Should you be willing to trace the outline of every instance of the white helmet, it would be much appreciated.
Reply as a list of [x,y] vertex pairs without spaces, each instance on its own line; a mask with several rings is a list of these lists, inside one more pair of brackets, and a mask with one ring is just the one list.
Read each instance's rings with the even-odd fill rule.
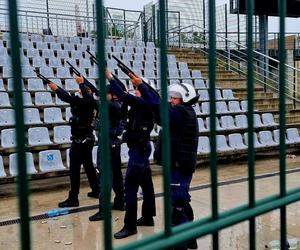
[[182,98],[183,103],[186,103],[190,101],[197,96],[196,92],[193,86],[187,83],[177,83],[169,86],[168,91],[168,95],[171,97],[177,97]]

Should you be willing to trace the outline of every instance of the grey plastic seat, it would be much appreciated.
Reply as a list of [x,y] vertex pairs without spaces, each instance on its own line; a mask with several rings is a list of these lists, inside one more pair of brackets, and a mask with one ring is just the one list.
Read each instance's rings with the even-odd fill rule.
[[69,41],[68,37],[62,36],[57,36],[57,43],[68,43]]
[[70,73],[70,71],[68,67],[59,67],[58,69],[57,67],[56,77],[59,78],[65,78],[63,79],[67,78],[71,78],[72,77]]
[[29,58],[33,58],[39,56],[39,54],[38,50],[33,48],[29,48],[28,50],[27,48],[27,57]]
[[91,68],[87,71],[89,71],[89,78],[98,79],[99,78],[99,74],[98,67],[94,67],[92,68]]
[[145,42],[143,41],[137,41],[136,45],[137,43],[137,47],[145,47]]
[[87,59],[82,59],[80,60],[79,61],[79,67],[84,68],[91,68],[92,66],[91,65],[91,61]]
[[0,156],[0,178],[2,178],[7,176],[5,171],[4,168],[3,159],[1,155]]
[[113,48],[113,53],[123,53],[123,47],[121,46],[115,46],[111,47]]
[[3,69],[3,78],[11,78],[13,76],[12,72],[12,68],[9,66],[4,66]]
[[[155,69],[154,62],[152,61],[146,61],[145,64],[145,69]],[[141,63],[140,61],[139,63]]]
[[[54,83],[60,87],[64,87],[62,85],[61,79],[55,78],[49,78],[50,81]],[[48,85],[47,86],[46,88],[49,92],[50,90],[50,89]]]
[[200,70],[192,70],[192,78],[198,78],[202,79],[202,75]]
[[254,114],[254,127],[263,127],[264,125],[262,123],[261,118],[259,114]]
[[23,92],[23,104],[26,108],[27,107],[33,106],[32,100],[30,92],[24,91]]
[[55,39],[53,35],[45,35],[44,38],[44,42],[51,43],[55,43]]
[[37,77],[36,73],[32,70],[34,70],[33,67],[29,66],[22,66],[22,77],[25,78],[33,78]]
[[239,101],[230,101],[229,100],[228,105],[229,112],[235,113],[239,113],[242,112]]
[[59,98],[57,97],[59,96],[55,95],[55,105],[60,106],[61,106],[69,105],[70,104],[63,101]]
[[46,127],[34,127],[28,129],[28,145],[31,146],[49,145],[53,144],[50,140],[48,128]]
[[62,125],[64,126],[55,126],[53,130],[54,132],[54,143],[61,144],[71,143],[71,127],[67,125]]
[[50,49],[54,51],[57,51],[62,49],[62,47],[60,43],[57,43],[53,42],[51,43],[50,44]]
[[8,93],[4,92],[0,92],[0,107],[11,107],[11,103],[10,102]]
[[25,108],[24,111],[24,122],[26,125],[37,124],[42,124],[39,113],[39,110],[36,108]]
[[198,122],[199,132],[203,132],[208,131],[208,130],[205,126],[204,122],[202,118],[197,118]]
[[295,143],[296,143],[300,142],[300,138],[299,133],[297,128],[289,128],[285,131],[287,131],[287,137],[288,141]]
[[1,56],[0,59],[0,66],[5,67],[10,67],[11,65],[11,60],[10,56]]
[[216,89],[215,92],[215,96],[216,100],[223,100],[223,97],[222,97],[220,89]]
[[63,46],[63,51],[66,51],[68,53],[70,51],[76,50],[75,49],[74,44],[66,43],[64,43]]
[[167,57],[168,63],[175,62],[176,64],[176,56],[174,55],[167,55]]
[[223,95],[223,99],[230,100],[235,99],[233,93],[232,89],[223,89],[222,93]]
[[76,59],[82,59],[83,57],[82,51],[78,51],[72,50],[71,53],[71,58]]
[[0,109],[0,126],[10,126],[15,124],[14,111],[13,109]]
[[144,73],[145,72],[144,76],[149,79],[156,78],[155,74],[153,69],[145,68],[145,69]]
[[65,168],[63,164],[61,154],[59,150],[47,150],[43,151],[40,151],[39,154],[39,167],[41,172],[48,172],[60,170],[65,170]]
[[241,107],[243,112],[247,112],[248,108],[248,101],[246,100],[242,100],[241,103]]
[[129,150],[127,145],[126,143],[122,143],[121,146],[121,162],[124,163],[128,163],[129,158],[128,154],[128,150]]
[[6,91],[4,87],[3,79],[0,79],[0,91]]
[[[216,117],[215,118],[216,126],[216,130],[222,130],[221,126],[220,125],[219,119]],[[206,117],[206,126],[209,131],[210,129],[210,117]]]
[[106,38],[105,41],[105,45],[108,46],[114,46],[114,44],[113,40],[109,39]]
[[36,49],[41,50],[48,49],[48,44],[41,41],[37,42],[36,43]]
[[80,44],[80,38],[76,36],[75,37],[71,37],[69,38],[69,42],[72,44]]
[[32,66],[35,67],[47,66],[46,65],[46,63],[44,58],[39,56],[35,57],[34,56]]
[[240,150],[246,149],[248,148],[244,143],[242,135],[239,133],[232,133],[234,134],[229,134],[228,136],[229,146],[232,148]]
[[180,78],[179,75],[178,70],[176,69],[171,69],[173,70],[169,70],[169,77],[170,79],[175,78]]
[[126,46],[129,47],[135,47],[136,45],[136,41],[134,40],[127,40],[126,42]]
[[200,115],[201,114],[201,110],[199,105],[197,102],[193,107],[195,111],[196,115]]
[[91,45],[92,43],[92,42],[91,38],[87,37],[83,37],[81,40],[82,44]]
[[[254,143],[254,147],[257,148],[261,148],[266,146],[258,141],[258,137],[256,132],[253,133]],[[246,145],[248,145],[248,132],[244,133],[244,140]]]
[[248,123],[247,116],[243,114],[241,115],[236,115],[235,118],[235,123],[237,128],[248,128]]
[[226,102],[224,101],[218,101],[220,102],[216,102],[216,113],[221,114],[225,114],[229,112],[227,106]]
[[133,61],[133,54],[131,53],[123,53],[123,60],[126,61]]
[[233,148],[229,146],[228,147],[227,141],[225,135],[217,135],[216,137],[217,147],[217,151],[220,152],[225,152],[230,151],[235,149]]
[[199,98],[200,101],[208,101],[209,99],[209,95],[208,90],[204,90],[200,89],[202,90],[198,90]]
[[42,106],[49,106],[54,105],[51,94],[50,92],[35,92],[35,105]]
[[8,55],[7,49],[4,47],[0,47],[0,57],[7,57]]
[[85,51],[88,47],[87,48],[87,44],[76,44],[76,47],[77,51],[81,51],[81,52]]
[[221,128],[225,130],[237,129],[236,128],[234,121],[234,118],[231,116],[222,116],[220,120],[221,120]]
[[[278,146],[280,142],[280,138],[279,129],[277,129],[273,131],[273,137],[275,142],[278,143]],[[285,143],[288,144],[292,144],[295,142],[287,138],[287,133],[285,136]],[[300,143],[300,139],[299,137],[299,141]]]
[[179,70],[183,71],[184,70],[188,70],[189,72],[189,70],[188,66],[186,62],[179,62],[178,65]]
[[32,34],[31,37],[31,41],[34,42],[41,42],[42,40],[42,36],[38,34]]
[[263,113],[262,116],[262,122],[264,126],[275,126],[279,124],[275,123],[274,118],[272,113]]
[[50,58],[49,61],[49,67],[54,68],[62,67],[61,59],[53,57],[54,58]]
[[133,47],[127,46],[126,45],[124,52],[125,53],[134,54],[134,51]]
[[[9,172],[11,176],[17,176],[18,174],[17,156],[17,153],[14,153],[9,155]],[[26,160],[27,174],[36,174],[37,172],[34,165],[33,154],[30,152],[26,152],[25,154]]]
[[40,73],[41,74],[47,78],[54,78],[54,73],[52,68],[47,66],[42,66],[44,67],[41,67],[39,71]]
[[145,60],[148,61],[156,61],[155,56],[154,54],[145,54]]
[[144,54],[142,53],[135,53],[134,57],[135,61],[144,61]]
[[146,54],[155,54],[155,48],[153,47],[146,47]]
[[44,109],[44,123],[48,124],[57,123],[65,123],[65,120],[63,120],[61,109],[57,107],[49,107]]
[[4,148],[11,148],[16,147],[16,137],[15,139],[16,133],[14,128],[10,129],[2,129],[1,132],[1,147]]
[[277,146],[278,144],[278,143],[274,141],[272,132],[270,131],[259,131],[259,137],[260,141],[263,145],[270,146]]
[[207,154],[210,153],[210,145],[209,138],[206,136],[200,136],[198,139],[198,144],[197,153],[203,154]]
[[181,78],[186,79],[191,79],[190,71],[188,69],[186,70],[180,70],[180,74]]
[[42,56],[45,58],[51,58],[56,57],[54,55],[54,51],[49,49],[43,49],[42,52]]
[[79,86],[76,82],[75,79],[66,79],[65,82],[65,89],[69,91],[75,91],[79,90]]
[[22,40],[21,43],[21,47],[24,49],[29,49],[33,48],[33,43],[30,41],[26,40]]
[[210,110],[210,103],[208,102],[202,102],[201,105],[202,114],[209,114]]

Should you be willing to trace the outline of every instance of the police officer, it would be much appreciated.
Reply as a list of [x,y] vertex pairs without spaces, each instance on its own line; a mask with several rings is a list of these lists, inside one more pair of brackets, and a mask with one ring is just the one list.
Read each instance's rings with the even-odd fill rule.
[[[112,209],[116,210],[125,211],[124,200],[124,192],[123,175],[121,169],[121,158],[120,154],[121,148],[121,141],[118,137],[122,135],[124,127],[124,123],[122,119],[121,108],[121,104],[113,94],[112,94],[110,86],[108,86],[107,91],[107,96],[109,112],[109,125],[110,147],[110,155],[112,171],[112,188],[115,194],[114,202],[112,208]],[[99,211],[95,214],[89,217],[89,221],[98,221],[103,219],[103,194],[100,184]],[[100,151],[100,147],[98,147],[98,152],[97,165],[100,175],[102,172],[101,168]]]
[[98,108],[97,103],[94,99],[89,88],[78,82],[80,90],[75,95],[71,95],[63,89],[58,86],[54,83],[50,83],[49,86],[51,90],[55,92],[60,99],[70,104],[72,116],[69,121],[71,127],[72,141],[70,151],[70,179],[71,189],[69,192],[68,198],[64,201],[58,204],[59,207],[75,207],[79,206],[78,196],[80,185],[80,169],[82,164],[88,177],[89,184],[92,190],[88,195],[90,197],[98,198],[99,194],[98,187],[98,182],[95,168],[94,167],[92,159],[92,149],[94,145],[93,124]]
[[[155,200],[154,191],[149,160],[150,152],[151,154],[150,135],[154,125],[154,121],[152,109],[149,106],[140,95],[141,88],[147,88],[147,85],[141,84],[135,91],[135,96],[126,92],[121,88],[122,84],[119,79],[113,76],[110,71],[106,71],[106,76],[110,83],[112,91],[124,104],[129,106],[127,128],[123,136],[123,138],[127,143],[129,150],[129,160],[125,178],[125,197],[126,211],[124,221],[124,227],[118,232],[113,235],[117,239],[121,239],[137,233],[137,226],[154,226],[153,216],[155,216]],[[142,216],[138,221],[137,218],[137,194],[139,186],[141,186],[143,193]]]
[[[199,128],[198,127],[197,117],[192,105],[198,102],[198,97],[194,88],[192,85],[185,83],[180,83],[169,86],[168,92],[170,99],[169,115],[170,119],[170,134],[171,156],[171,187],[172,209],[172,225],[178,225],[189,221],[193,221],[194,217],[193,210],[190,204],[190,200],[189,189],[193,174],[195,170],[197,157],[198,135]],[[159,102],[157,102],[157,98],[153,97],[151,92],[147,88],[142,88],[141,91],[142,96],[147,103],[152,106],[155,112],[159,114]],[[175,248],[178,249],[186,249],[188,248],[197,249],[197,243],[195,239],[185,244]],[[142,84],[142,79],[135,76],[132,79],[133,84],[137,87]],[[159,124],[159,115],[156,116]],[[157,142],[161,142],[161,138],[159,138]],[[158,160],[162,159],[158,156]]]

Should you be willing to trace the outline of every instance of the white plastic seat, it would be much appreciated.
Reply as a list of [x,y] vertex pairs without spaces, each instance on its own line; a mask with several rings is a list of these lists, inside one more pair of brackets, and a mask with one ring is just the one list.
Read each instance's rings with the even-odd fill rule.
[[82,44],[91,45],[92,43],[92,39],[88,37],[83,37],[82,40]]
[[[220,130],[223,128],[220,127],[220,123],[218,118],[216,116],[215,118],[216,126],[216,130]],[[210,117],[206,117],[206,126],[209,131],[210,129]]]
[[55,126],[53,130],[54,132],[54,143],[61,144],[71,143],[71,127],[67,125],[62,125],[64,126]]
[[44,38],[44,42],[51,43],[55,43],[55,40],[53,35],[45,35]]
[[42,40],[42,36],[38,34],[32,34],[31,37],[31,41],[34,42],[41,42]]
[[227,105],[225,101],[218,101],[220,102],[216,102],[216,113],[220,114],[224,114],[229,112],[227,106]]
[[76,44],[76,47],[77,51],[81,51],[82,52],[86,50],[87,48],[87,44]]
[[129,158],[128,153],[129,150],[127,145],[126,143],[122,143],[121,146],[121,162],[124,163],[128,163]]
[[[14,153],[9,155],[9,172],[11,176],[17,176],[18,174],[17,156],[17,153]],[[37,170],[35,168],[34,163],[33,156],[31,152],[26,152],[25,155],[26,158],[27,174],[33,174],[37,173]]]
[[247,149],[248,147],[244,144],[242,135],[239,133],[228,134],[229,146],[232,148],[236,149],[240,150],[238,149],[244,150],[242,149]]
[[29,146],[50,145],[53,144],[50,140],[48,128],[46,127],[34,127],[28,129],[28,142]]
[[80,44],[80,38],[76,36],[75,37],[71,37],[69,38],[69,42],[72,44]]
[[115,46],[111,47],[113,48],[113,53],[123,53],[123,47],[121,46]]
[[89,78],[99,79],[97,78],[99,78],[99,74],[98,67],[92,67],[94,68],[90,68],[89,71]]
[[43,49],[42,52],[42,56],[45,58],[54,58],[55,56],[54,55],[54,51],[49,49]]
[[[279,131],[281,130],[277,129],[273,131],[273,133],[274,141],[279,144],[280,142],[280,136]],[[292,144],[295,142],[287,138],[287,133],[285,136],[285,143],[288,144]],[[299,140],[300,142],[300,137]]]
[[44,58],[39,56],[37,56],[32,59],[33,61],[32,66],[35,67],[39,67],[46,66],[46,63]]
[[[258,137],[256,132],[253,133],[254,143],[254,147],[256,148],[260,148],[265,147],[265,145],[258,141]],[[248,132],[244,133],[244,140],[246,145],[248,145]]]
[[76,59],[82,59],[83,55],[82,56],[82,51],[78,51],[72,50],[71,53],[71,58]]
[[82,59],[80,60],[79,61],[79,67],[84,68],[91,68],[92,67],[91,62],[90,60],[86,59]]
[[155,75],[154,70],[153,69],[145,68],[145,69],[144,73],[145,72],[144,76],[149,79],[156,78]]
[[192,70],[192,78],[198,78],[202,79],[202,75],[200,70]]
[[6,91],[4,87],[3,79],[0,79],[0,91]]
[[23,104],[25,107],[29,107],[33,106],[32,100],[30,92],[24,91],[23,92]]
[[223,135],[217,135],[216,137],[217,147],[217,151],[220,152],[224,152],[233,150],[233,148],[228,146],[226,139],[227,138]]
[[194,80],[194,85],[196,89],[207,88],[203,79],[198,79]]
[[246,128],[248,127],[248,123],[247,116],[243,114],[241,115],[236,115],[235,118],[235,123],[237,128]]
[[262,123],[261,118],[259,114],[254,114],[254,127],[263,127],[264,125]]
[[57,123],[65,123],[65,120],[63,120],[61,109],[57,107],[49,107],[44,109],[44,123],[48,124]]
[[26,40],[22,40],[21,43],[21,47],[24,49],[29,49],[33,48],[33,43],[30,41]]
[[39,113],[39,110],[36,108],[25,108],[24,111],[24,122],[26,125],[35,124],[42,124]]
[[224,89],[222,90],[223,98],[223,99],[230,100],[235,99],[233,93],[232,89]]
[[107,68],[111,70],[116,69],[118,68],[116,60],[108,59],[107,62]]
[[204,132],[209,130],[205,127],[204,122],[202,118],[197,118],[199,130],[199,132]]
[[202,114],[209,114],[210,110],[210,103],[208,102],[202,102],[201,105]]
[[[57,86],[62,87],[63,87],[62,84],[61,79],[55,78],[49,78],[49,80],[57,85]],[[51,91],[51,89],[50,89],[48,84],[46,85],[47,87],[45,88],[49,91]]]
[[33,78],[32,79],[28,79],[28,85],[27,87],[28,91],[41,91],[45,90],[45,88],[42,80],[41,79]]
[[48,44],[40,41],[41,42],[36,42],[36,49],[41,50],[48,49]]
[[57,53],[57,57],[61,59],[68,59],[69,57],[69,52],[66,50],[58,50]]
[[275,126],[279,124],[275,123],[274,118],[272,113],[263,113],[262,116],[262,122],[264,126]]
[[39,154],[39,167],[41,172],[49,172],[59,170],[65,170],[65,168],[63,164],[61,154],[59,150],[47,150],[43,151],[40,151]]
[[132,61],[133,61],[133,54],[131,53],[123,53],[123,60],[125,61],[129,61],[127,62]]
[[0,126],[10,126],[15,124],[14,114],[14,110],[12,109],[0,109]]
[[146,47],[146,54],[155,54],[155,48],[153,47]]
[[261,143],[267,146],[277,146],[278,144],[278,143],[274,141],[273,136],[271,131],[260,131],[259,134],[259,138]]
[[47,78],[54,78],[53,68],[52,70],[52,68],[47,66],[42,66],[44,67],[40,67],[39,72],[41,74]]
[[186,79],[191,79],[190,71],[188,69],[186,70],[180,70],[180,74],[181,78]]
[[155,56],[154,54],[145,54],[145,57],[146,61],[156,61]]
[[68,91],[75,91],[79,90],[79,86],[76,82],[75,79],[66,79],[65,82],[65,89]]
[[10,56],[0,56],[0,66],[5,67],[11,68],[11,60]]
[[0,107],[11,107],[11,103],[10,102],[8,93],[4,92],[0,92]]
[[16,147],[16,137],[15,139],[16,133],[14,128],[10,129],[2,129],[1,132],[1,147],[6,148],[11,148]]
[[[9,78],[11,79],[8,79],[7,89],[9,92],[14,90],[13,86],[14,82],[13,83],[13,78]],[[24,82],[25,81],[21,80],[22,88],[23,91],[25,91],[25,87]]]
[[68,43],[69,41],[68,37],[62,36],[57,36],[57,43]]
[[144,54],[142,53],[138,53],[136,52],[134,56],[134,60],[137,61],[144,61]]
[[72,116],[71,109],[72,108],[68,107],[65,109],[65,115],[66,121],[70,121],[69,120]]
[[208,137],[206,136],[200,136],[198,139],[198,144],[197,153],[207,154],[210,153],[210,142]]
[[199,100],[202,101],[208,101],[209,99],[209,95],[208,90],[202,90],[202,89],[198,91],[199,96]]
[[230,101],[229,100],[228,105],[229,112],[235,113],[239,113],[242,112],[239,101]]
[[242,102],[241,100],[241,107],[243,112],[246,112],[248,109],[248,101],[247,100],[243,100]]
[[33,58],[39,56],[39,51],[38,50],[33,48],[29,48],[28,50],[27,48],[27,57],[29,58]]
[[3,78],[11,78],[13,76],[12,71],[12,67],[8,66],[4,66],[3,69]]
[[54,51],[57,51],[62,49],[61,44],[60,43],[52,42],[50,44],[50,49]]
[[8,55],[7,49],[4,47],[0,47],[0,56],[3,57],[7,57]]
[[[69,51],[71,51],[75,50],[74,44],[66,43],[64,43],[63,45],[63,49],[68,55]],[[64,53],[62,52],[62,54],[66,54]]]
[[63,79],[67,78],[71,78],[72,77],[70,73],[70,71],[68,67],[61,67],[57,68],[57,70],[56,77],[59,78],[65,78]]
[[124,49],[124,53],[128,53],[132,55],[133,53],[134,55],[134,50],[132,46],[126,46]]
[[32,70],[35,70],[30,66],[22,66],[22,77],[25,78],[33,78],[37,77],[36,73]]
[[193,107],[195,111],[196,115],[200,115],[201,113],[200,107],[198,103],[196,103]]
[[61,59],[59,58],[57,58],[53,57],[55,58],[50,58],[49,61],[49,67],[54,68],[62,67]]
[[185,70],[189,70],[188,66],[186,62],[179,62],[178,65],[179,70],[184,71]]
[[143,47],[144,49],[145,45],[145,42],[143,41],[137,41],[137,47]]
[[236,127],[234,123],[234,120],[232,116],[222,116],[221,119],[221,128],[227,130],[236,129]]
[[1,155],[0,156],[0,178],[6,177],[6,173],[4,169],[3,159]]
[[68,105],[70,104],[63,101],[59,98],[57,97],[59,96],[55,95],[55,105],[62,106]]
[[297,128],[289,128],[285,131],[287,131],[287,137],[288,141],[295,143],[296,143],[300,142],[300,138],[299,133]]
[[54,105],[51,94],[50,92],[35,92],[35,105],[42,106],[49,106]]

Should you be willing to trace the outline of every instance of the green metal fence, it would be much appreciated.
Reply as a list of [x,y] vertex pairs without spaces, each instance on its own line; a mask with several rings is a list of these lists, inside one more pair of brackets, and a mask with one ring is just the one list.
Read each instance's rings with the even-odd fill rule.
[[[248,13],[247,17],[248,49],[248,118],[249,135],[248,140],[249,144],[248,153],[249,159],[248,163],[249,191],[247,204],[221,213],[218,207],[218,181],[216,139],[216,126],[214,122],[210,123],[211,138],[210,142],[211,146],[210,166],[211,172],[211,201],[212,207],[211,216],[173,228],[171,227],[170,200],[170,147],[169,142],[167,92],[167,77],[166,66],[167,60],[166,19],[164,14],[167,7],[165,0],[160,0],[160,21],[159,25],[161,56],[161,90],[162,100],[161,109],[163,132],[163,164],[164,210],[164,230],[154,235],[118,248],[120,250],[131,249],[166,249],[191,239],[211,234],[213,238],[213,249],[219,249],[219,230],[247,220],[249,221],[249,230],[250,238],[249,249],[256,249],[255,228],[255,217],[275,209],[280,209],[281,239],[281,248],[284,249],[284,242],[286,242],[286,206],[300,199],[300,189],[286,190],[285,135],[285,47],[285,30],[284,25],[285,21],[286,1],[280,0],[280,42],[279,46],[280,60],[280,156],[280,193],[260,200],[255,198],[255,153],[253,139],[253,116],[254,100],[253,91],[254,87],[252,62],[253,56],[252,46],[253,1],[247,1]],[[24,128],[23,99],[21,86],[21,72],[17,10],[16,0],[9,0],[12,61],[14,76],[14,93],[16,113],[18,165],[18,190],[21,224],[21,241],[22,249],[31,249],[28,196],[28,184],[26,172]],[[101,97],[101,142],[104,173],[102,180],[105,195],[104,199],[105,203],[104,209],[105,217],[104,223],[105,241],[105,249],[112,249],[112,240],[110,196],[110,175],[108,125],[108,111],[105,91],[100,91]],[[215,120],[216,114],[215,96],[216,76],[216,64],[215,33],[216,29],[215,16],[215,0],[209,0],[209,72],[210,116],[211,120]],[[104,10],[102,0],[96,0],[98,45],[98,60],[105,58],[104,47],[105,30],[104,26]],[[100,75],[98,85],[100,89],[105,89],[105,64],[101,63],[99,68]]]

